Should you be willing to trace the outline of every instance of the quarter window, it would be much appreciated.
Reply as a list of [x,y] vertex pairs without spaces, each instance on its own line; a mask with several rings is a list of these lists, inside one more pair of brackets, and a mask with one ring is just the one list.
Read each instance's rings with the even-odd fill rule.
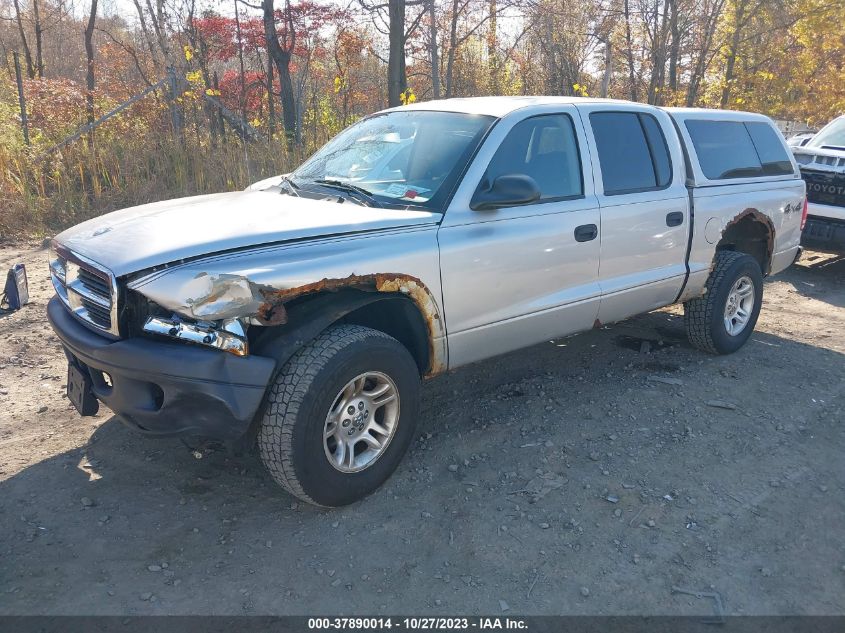
[[745,126],[757,151],[758,156],[762,165],[763,173],[767,175],[782,175],[794,173],[793,166],[781,141],[773,128],[769,124],[762,122],[746,122]]
[[687,120],[685,123],[697,155],[702,171],[707,178],[712,180],[792,174],[793,170],[792,164],[780,139],[769,124],[762,122],[723,121],[707,120]]
[[502,142],[492,159],[479,186],[480,191],[490,187],[495,179],[502,175],[527,175],[535,180],[541,193],[539,203],[583,196],[580,157],[574,128],[569,115],[555,114],[532,117],[516,124]]
[[671,161],[664,136],[656,119],[649,114],[632,112],[596,112],[589,115],[597,148],[605,194],[610,195],[662,189],[671,183]]

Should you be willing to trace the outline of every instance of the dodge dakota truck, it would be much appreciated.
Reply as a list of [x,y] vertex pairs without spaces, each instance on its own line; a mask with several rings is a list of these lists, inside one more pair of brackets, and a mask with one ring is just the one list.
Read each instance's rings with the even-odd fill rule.
[[833,120],[801,147],[793,149],[803,178],[806,182],[808,202],[808,218],[802,237],[802,244],[813,249],[845,255],[845,114]]
[[415,435],[422,379],[477,361],[681,302],[691,344],[714,355],[735,352],[749,339],[761,309],[764,277],[785,269],[796,259],[806,209],[805,184],[784,140],[769,118],[758,114],[694,109],[664,109],[625,101],[546,97],[492,97],[419,103],[370,115],[335,137],[295,171],[257,183],[247,190],[153,203],[108,214],[66,230],[52,241],[49,266],[57,295],[49,302],[48,317],[69,358],[68,397],[83,416],[95,413],[101,401],[128,424],[146,434],[203,436],[225,441],[252,436],[271,477],[297,498],[323,506],[346,505],[377,489],[393,472]]

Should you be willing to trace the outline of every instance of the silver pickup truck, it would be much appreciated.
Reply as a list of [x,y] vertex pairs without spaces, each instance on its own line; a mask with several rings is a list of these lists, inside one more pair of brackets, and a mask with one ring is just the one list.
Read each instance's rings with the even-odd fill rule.
[[50,270],[56,292],[47,313],[69,359],[68,395],[82,415],[92,414],[102,401],[125,422],[147,434],[198,435],[224,440],[256,436],[261,458],[274,479],[293,495],[324,507],[348,504],[375,490],[394,471],[415,434],[422,378],[557,337],[595,328],[674,303],[683,303],[690,342],[709,353],[736,352],[750,337],[761,307],[764,277],[787,268],[797,257],[806,203],[804,182],[782,136],[766,116],[738,112],[660,108],[622,101],[541,97],[495,97],[423,103],[376,113],[349,127],[292,173],[255,184],[249,190],[161,202],[123,210],[81,224],[58,235],[51,245]]

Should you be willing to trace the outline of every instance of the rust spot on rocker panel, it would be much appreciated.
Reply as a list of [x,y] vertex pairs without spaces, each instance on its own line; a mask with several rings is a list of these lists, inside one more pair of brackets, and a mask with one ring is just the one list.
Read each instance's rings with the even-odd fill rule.
[[300,286],[284,289],[262,289],[261,293],[265,300],[258,309],[257,317],[264,325],[280,325],[287,322],[287,311],[285,305],[292,300],[311,294],[336,291],[350,288],[373,292],[396,293],[406,295],[415,303],[424,319],[428,333],[430,365],[427,377],[444,372],[447,368],[445,342],[436,345],[434,340],[444,341],[442,321],[436,304],[429,290],[421,280],[409,275],[398,273],[378,273],[361,275],[352,274],[344,278],[327,278]]

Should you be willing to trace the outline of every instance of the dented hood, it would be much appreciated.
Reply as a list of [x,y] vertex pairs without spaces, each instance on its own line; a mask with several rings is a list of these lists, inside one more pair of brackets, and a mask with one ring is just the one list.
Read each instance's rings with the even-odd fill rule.
[[283,195],[273,191],[246,191],[198,196],[154,203],[124,209],[84,222],[61,233],[55,239],[71,250],[105,267],[118,277],[163,264],[215,253],[265,244],[358,232],[434,223],[441,219],[439,214],[417,210],[384,209],[360,206],[349,200],[338,204],[336,196],[326,200],[314,200]]

